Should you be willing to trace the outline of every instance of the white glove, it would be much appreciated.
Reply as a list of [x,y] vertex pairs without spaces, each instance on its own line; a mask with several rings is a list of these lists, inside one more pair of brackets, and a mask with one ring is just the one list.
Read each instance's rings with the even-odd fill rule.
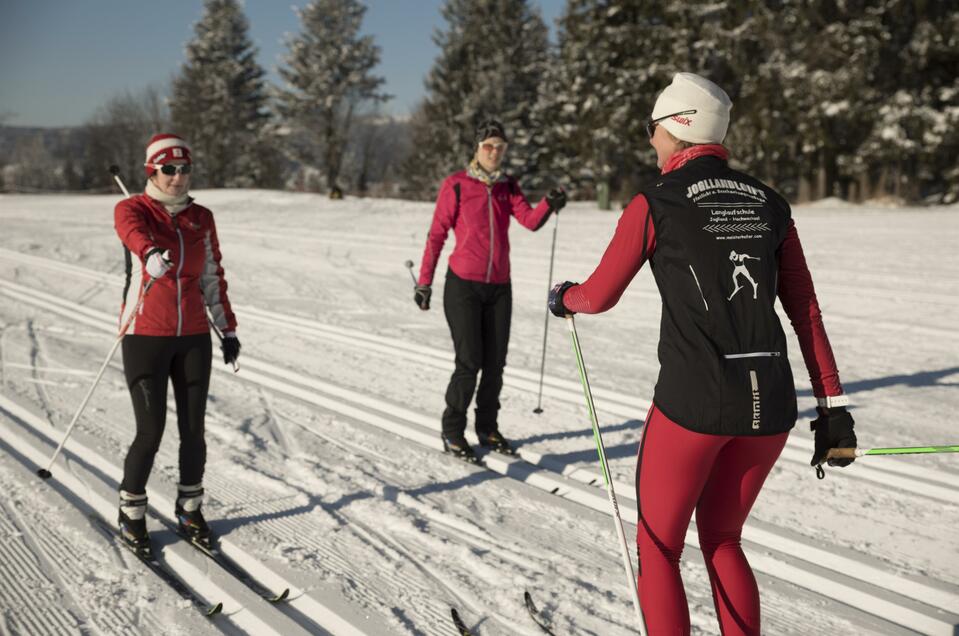
[[166,250],[162,251],[158,248],[154,248],[147,253],[146,257],[145,268],[148,274],[153,278],[160,278],[174,265],[170,259],[170,251]]

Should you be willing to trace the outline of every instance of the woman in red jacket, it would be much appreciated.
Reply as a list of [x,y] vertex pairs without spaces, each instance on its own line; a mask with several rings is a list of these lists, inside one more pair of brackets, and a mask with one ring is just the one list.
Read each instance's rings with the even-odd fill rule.
[[[210,530],[200,509],[203,497],[202,480],[206,456],[204,421],[212,358],[210,322],[223,333],[222,350],[225,364],[235,363],[241,346],[236,336],[236,320],[230,306],[213,215],[209,210],[196,204],[188,194],[192,167],[189,145],[176,135],[164,134],[153,136],[146,150],[145,171],[148,179],[144,193],[121,201],[115,208],[115,229],[126,250],[127,275],[121,324],[143,293],[143,302],[122,343],[124,370],[133,403],[137,432],[125,460],[120,495],[119,523],[123,539],[135,549],[149,553],[150,546],[145,523],[146,485],[165,426],[168,382],[172,381],[180,437],[178,494],[175,509],[179,531],[190,538],[209,542]],[[132,271],[134,264],[141,265],[139,275]]]
[[[693,512],[723,634],[761,634],[758,585],[741,548],[742,527],[797,418],[796,398],[784,334],[774,308],[777,295],[795,330],[819,407],[812,464],[818,468],[830,447],[856,447],[853,424],[797,232],[788,203],[770,187],[728,166],[728,151],[721,145],[727,130],[731,101],[722,89],[699,75],[679,73],[657,99],[647,130],[663,175],[628,204],[599,266],[582,286],[567,281],[552,288],[549,308],[557,315],[604,312],[614,306],[643,263],[649,261],[663,300],[659,355],[661,369],[639,447],[636,480],[638,509],[639,594],[649,634],[690,634],[690,620],[679,567],[686,531]],[[830,460],[831,465],[846,465],[852,460]]]
[[[489,120],[480,124],[475,134],[476,152],[467,169],[450,175],[441,186],[420,269],[414,300],[422,310],[429,310],[433,276],[450,228],[456,237],[456,245],[450,257],[444,290],[444,310],[455,348],[455,368],[446,391],[446,408],[442,416],[442,440],[447,451],[470,462],[476,462],[476,456],[464,436],[468,407],[476,390],[475,429],[481,445],[506,454],[513,452],[509,443],[498,430],[497,416],[509,338],[512,299],[510,277],[508,228],[513,215],[522,226],[534,231],[542,227],[551,212],[558,212],[566,203],[565,193],[559,189],[552,190],[535,209],[531,207],[515,179],[502,171],[501,166],[509,142],[500,122]],[[480,387],[476,391],[477,377],[481,371]]]

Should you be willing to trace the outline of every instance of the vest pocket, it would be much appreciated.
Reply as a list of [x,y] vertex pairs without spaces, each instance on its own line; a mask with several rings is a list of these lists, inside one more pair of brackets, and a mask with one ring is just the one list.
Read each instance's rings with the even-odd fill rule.
[[727,434],[762,434],[767,428],[772,432],[780,432],[787,418],[794,418],[794,388],[791,370],[787,358],[779,351],[763,351],[724,355],[722,363],[723,373],[721,391],[722,422],[732,429],[723,432]]

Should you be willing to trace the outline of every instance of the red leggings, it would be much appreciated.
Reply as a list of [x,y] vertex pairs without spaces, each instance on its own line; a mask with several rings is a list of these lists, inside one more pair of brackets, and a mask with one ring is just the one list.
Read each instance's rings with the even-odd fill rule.
[[649,413],[639,451],[636,482],[639,517],[637,540],[640,564],[638,586],[645,622],[650,636],[690,634],[690,618],[679,566],[686,532],[694,509],[701,548],[709,574],[714,602],[723,635],[760,635],[760,605],[757,584],[741,547],[742,528],[768,474],[784,447],[788,433],[754,437],[710,435],[690,431],[673,422],[653,405]]

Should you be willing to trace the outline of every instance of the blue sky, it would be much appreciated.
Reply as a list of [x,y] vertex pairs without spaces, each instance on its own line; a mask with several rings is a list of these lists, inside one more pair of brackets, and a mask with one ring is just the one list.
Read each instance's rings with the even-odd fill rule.
[[[0,0],[0,119],[9,126],[59,126],[83,124],[106,100],[125,91],[137,92],[147,86],[165,87],[184,61],[185,44],[193,35],[193,26],[203,13],[201,0]],[[438,52],[430,37],[435,29],[445,26],[439,12],[443,0],[368,0],[363,32],[373,35],[381,49],[381,63],[375,72],[386,79],[385,91],[395,96],[386,109],[395,114],[407,114],[423,94],[423,80]],[[279,80],[275,70],[286,50],[283,38],[300,30],[293,6],[305,6],[306,0],[244,0],[243,5],[250,24],[250,37],[259,49],[259,61],[274,82]],[[565,5],[564,0],[530,0],[531,5],[539,7],[551,30]]]

